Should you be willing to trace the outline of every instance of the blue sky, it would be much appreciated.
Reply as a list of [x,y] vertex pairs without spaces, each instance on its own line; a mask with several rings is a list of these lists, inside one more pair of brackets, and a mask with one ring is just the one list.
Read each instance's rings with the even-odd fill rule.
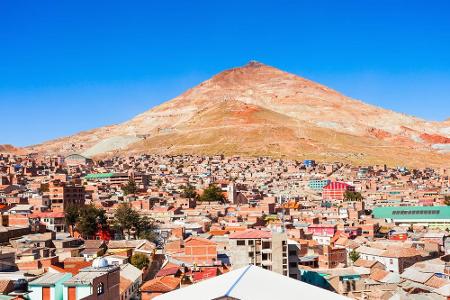
[[233,1],[83,1],[79,0],[31,1],[2,0],[0,4],[0,97],[1,117],[0,144],[28,145],[100,126],[122,122],[156,105],[172,98],[192,86],[227,68],[242,65],[253,59],[322,83],[347,95],[380,106],[431,120],[443,120],[450,116],[450,1],[351,0],[343,1]]

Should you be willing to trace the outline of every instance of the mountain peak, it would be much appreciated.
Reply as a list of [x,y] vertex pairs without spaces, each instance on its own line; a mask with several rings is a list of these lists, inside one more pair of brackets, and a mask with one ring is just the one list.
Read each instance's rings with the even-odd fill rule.
[[243,67],[253,68],[257,68],[265,66],[268,66],[264,64],[255,60],[251,60]]

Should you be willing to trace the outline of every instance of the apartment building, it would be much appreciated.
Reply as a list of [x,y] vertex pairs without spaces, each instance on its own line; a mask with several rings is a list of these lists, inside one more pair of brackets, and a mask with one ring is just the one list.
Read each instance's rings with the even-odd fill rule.
[[273,271],[283,275],[288,275],[288,253],[287,238],[285,233],[258,230],[256,229],[250,229],[242,232],[237,232],[229,236],[229,240],[231,256],[233,267],[238,268],[246,266],[250,264],[261,267],[265,269]]
[[74,205],[83,205],[85,202],[85,188],[80,185],[73,184],[57,181],[53,181],[49,183],[49,190],[47,193],[50,200],[50,207],[53,212],[63,212],[67,206]]

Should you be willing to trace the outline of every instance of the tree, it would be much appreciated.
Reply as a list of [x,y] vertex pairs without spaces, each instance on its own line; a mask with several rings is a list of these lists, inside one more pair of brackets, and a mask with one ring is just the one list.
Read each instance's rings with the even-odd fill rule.
[[76,226],[81,235],[86,238],[90,238],[94,237],[99,229],[101,228],[103,229],[107,227],[107,220],[104,209],[99,209],[92,205],[88,205],[80,207],[79,211],[79,215]]
[[361,193],[352,191],[345,191],[344,196],[344,201],[362,201],[363,199]]
[[130,178],[128,182],[125,186],[122,187],[122,189],[125,195],[134,194],[138,191],[138,188],[134,179]]
[[182,187],[182,190],[181,197],[191,199],[195,199],[199,196],[198,195],[195,189],[192,185],[188,184],[188,185]]
[[138,225],[136,229],[136,236],[140,239],[145,239],[156,244],[159,244],[160,240],[159,239],[159,235],[157,231],[158,227],[153,220],[146,216],[144,216],[140,218]]
[[444,204],[448,206],[450,206],[450,195],[446,195],[444,198]]
[[39,191],[42,193],[49,192],[49,185],[48,183],[44,183],[40,185]]
[[213,184],[212,184],[207,188],[206,188],[200,198],[200,201],[215,202],[220,202],[225,203],[225,199],[226,200],[224,195],[219,187]]
[[157,187],[161,187],[163,183],[162,179],[158,179],[156,183]]
[[116,210],[114,218],[115,227],[119,229],[123,236],[126,230],[129,238],[131,235],[131,229],[139,227],[140,218],[139,213],[132,208],[129,203],[121,203]]
[[71,235],[73,234],[73,229],[77,222],[79,218],[80,213],[80,209],[79,206],[74,205],[70,205],[65,208],[65,223],[67,226]]
[[349,253],[348,257],[349,255],[349,258],[352,262],[353,263],[356,261],[360,258],[360,254],[356,251],[354,249]]
[[141,270],[149,265],[150,262],[148,257],[144,254],[140,253],[136,253],[132,255],[131,260],[131,264],[137,268]]

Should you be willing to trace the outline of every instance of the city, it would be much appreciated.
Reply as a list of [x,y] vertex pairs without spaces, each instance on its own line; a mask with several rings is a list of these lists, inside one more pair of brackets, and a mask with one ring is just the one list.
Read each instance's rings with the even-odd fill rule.
[[209,1],[205,0],[106,0],[48,0],[32,1],[0,0],[0,300],[438,300],[450,300],[450,1],[393,0],[244,0]]
[[[217,279],[216,285],[226,284],[225,276],[236,276],[251,264],[253,273],[264,282],[264,269],[279,274],[274,280],[282,282],[289,277],[301,284],[307,283],[333,294],[319,295],[325,299],[337,299],[338,295],[358,299],[388,299],[394,296],[422,297],[426,295],[432,299],[447,299],[450,295],[450,168],[426,169],[389,168],[385,166],[354,166],[338,163],[323,163],[312,160],[299,161],[275,159],[267,157],[249,158],[241,157],[181,155],[176,156],[150,155],[119,157],[96,161],[79,155],[59,156],[19,155],[1,154],[0,159],[0,205],[2,214],[1,239],[1,270],[2,294],[25,299],[105,299],[146,299],[190,299],[190,293],[205,293],[205,300],[225,296],[197,283]],[[238,285],[233,290],[236,296],[249,290]]]

